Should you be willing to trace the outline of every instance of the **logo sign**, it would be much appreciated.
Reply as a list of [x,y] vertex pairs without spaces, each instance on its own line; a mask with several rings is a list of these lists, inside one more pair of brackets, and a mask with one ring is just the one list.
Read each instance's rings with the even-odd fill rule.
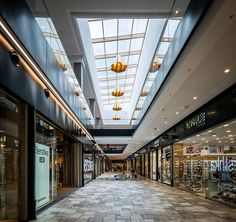
[[221,171],[232,172],[234,169],[234,164],[236,164],[236,160],[228,159],[228,157],[223,156],[223,157],[221,160],[219,156],[217,160],[211,160],[211,171]]
[[200,127],[204,125],[205,125],[206,115],[206,114],[207,113],[203,112],[199,114],[193,118],[187,121],[185,125],[186,128],[189,129],[196,127]]

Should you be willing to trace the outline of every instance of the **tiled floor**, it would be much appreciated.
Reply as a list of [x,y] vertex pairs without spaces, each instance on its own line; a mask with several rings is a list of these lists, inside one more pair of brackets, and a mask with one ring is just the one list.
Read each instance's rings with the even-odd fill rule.
[[182,221],[187,222],[211,222],[236,221],[236,209],[199,197],[172,187],[149,180],[145,180],[135,179],[123,181],[117,181],[112,179],[112,175],[103,175],[85,186],[61,201],[38,216],[37,222],[83,222],[87,221],[92,222],[124,222],[128,221],[137,222],[171,221],[178,222]]

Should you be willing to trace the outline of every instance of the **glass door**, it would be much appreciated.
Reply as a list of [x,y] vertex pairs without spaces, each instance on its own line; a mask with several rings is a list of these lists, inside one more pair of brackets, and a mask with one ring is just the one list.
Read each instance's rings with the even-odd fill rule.
[[19,167],[20,163],[19,134],[19,106],[17,102],[0,90],[0,220],[13,219],[18,219],[18,199],[19,191],[18,193],[19,185]]

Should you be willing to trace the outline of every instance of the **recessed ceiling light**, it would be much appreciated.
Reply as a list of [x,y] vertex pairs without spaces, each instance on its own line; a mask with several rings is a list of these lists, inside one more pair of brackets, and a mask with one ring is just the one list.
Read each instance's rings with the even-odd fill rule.
[[213,134],[215,135],[211,135],[214,137],[216,137],[216,134]]
[[228,127],[230,125],[228,124],[224,124],[224,127]]
[[217,142],[222,143],[222,141],[219,141]]
[[231,133],[229,136],[228,134],[228,137],[232,137]]
[[180,114],[178,113],[180,112],[176,112],[176,115]]
[[231,141],[229,142],[234,143],[234,141]]
[[41,28],[44,29],[46,27],[42,25]]
[[208,143],[208,141],[204,141],[207,143]]
[[157,132],[158,131],[161,129],[157,128]]
[[193,141],[193,143],[196,143],[196,141]]
[[220,138],[216,138],[216,140],[220,140]]
[[198,137],[201,135],[196,135]]
[[224,71],[224,73],[229,73],[230,71],[229,67],[228,69],[227,67]]
[[205,138],[201,138],[201,140],[205,140]]
[[168,122],[166,121],[163,123],[168,124]]
[[180,12],[177,10],[176,9],[175,14],[178,14]]
[[230,130],[225,131],[228,133],[229,133],[232,131]]
[[196,100],[197,98],[197,96],[194,96],[193,99]]
[[209,133],[213,132],[211,131],[213,130],[208,130]]
[[191,140],[191,138],[189,138],[186,140]]
[[230,138],[230,140],[234,140],[234,138]]

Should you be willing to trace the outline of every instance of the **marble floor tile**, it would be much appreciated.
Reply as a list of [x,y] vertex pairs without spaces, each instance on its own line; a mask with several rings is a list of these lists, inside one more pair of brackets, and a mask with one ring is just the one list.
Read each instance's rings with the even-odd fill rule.
[[150,180],[138,178],[139,179],[131,179],[124,181],[120,181],[114,180],[112,174],[104,174],[91,182],[84,187],[79,189],[61,201],[57,203],[40,214],[35,222],[117,222],[165,222],[169,221],[178,222],[231,222],[236,221],[236,209],[215,202],[163,184]]

